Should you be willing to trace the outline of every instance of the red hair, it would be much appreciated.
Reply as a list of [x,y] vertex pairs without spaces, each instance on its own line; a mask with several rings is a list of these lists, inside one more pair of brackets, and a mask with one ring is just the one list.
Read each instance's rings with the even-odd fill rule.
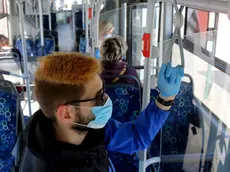
[[53,117],[56,110],[58,106],[66,103],[72,101],[80,99],[81,96],[84,90],[84,84],[91,79],[97,75],[101,75],[101,66],[100,62],[96,59],[79,53],[56,53],[43,57],[39,59],[40,63],[39,67],[35,73],[35,94],[39,104],[44,113],[48,118]]

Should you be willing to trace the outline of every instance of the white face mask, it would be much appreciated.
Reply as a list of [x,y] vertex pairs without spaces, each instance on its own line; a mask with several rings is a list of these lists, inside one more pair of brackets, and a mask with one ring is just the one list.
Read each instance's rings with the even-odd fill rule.
[[[90,121],[87,125],[78,123],[73,121],[73,123],[81,127],[85,127],[95,129],[100,129],[104,127],[106,127],[105,126],[111,117],[112,116],[113,106],[112,101],[109,96],[107,99],[107,100],[103,106],[96,106],[88,109],[92,109],[92,112],[95,116],[95,120]],[[87,107],[77,107],[80,108],[89,108]]]
[[112,34],[109,33],[105,35],[104,38],[105,39],[112,37]]

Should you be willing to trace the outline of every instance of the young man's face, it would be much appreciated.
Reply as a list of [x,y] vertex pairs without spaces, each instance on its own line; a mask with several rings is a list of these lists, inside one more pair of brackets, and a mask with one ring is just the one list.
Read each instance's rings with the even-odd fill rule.
[[[95,75],[93,79],[86,83],[85,84],[84,88],[84,92],[80,99],[80,103],[79,100],[76,100],[76,103],[72,103],[68,105],[67,104],[62,112],[58,116],[62,115],[62,118],[59,118],[59,123],[63,123],[64,125],[68,126],[67,129],[69,129],[77,131],[77,133],[82,134],[87,133],[88,129],[89,128],[82,127],[75,124],[73,122],[86,125],[91,121],[95,119],[95,117],[93,113],[91,108],[95,106],[101,106],[103,105],[107,95],[104,94],[104,90],[103,83],[99,76]],[[91,100],[89,99],[93,99],[95,100],[87,101],[83,101],[86,100]],[[103,98],[103,99],[100,98],[104,97]]]

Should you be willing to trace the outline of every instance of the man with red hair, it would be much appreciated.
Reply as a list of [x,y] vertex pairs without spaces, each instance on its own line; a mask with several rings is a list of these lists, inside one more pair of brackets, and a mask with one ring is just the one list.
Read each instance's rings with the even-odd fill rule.
[[30,120],[25,131],[26,144],[31,151],[38,159],[38,165],[36,170],[44,172],[114,172],[115,170],[107,154],[107,151],[114,151],[127,154],[132,154],[149,146],[167,118],[171,107],[172,102],[179,90],[183,71],[180,67],[173,68],[171,64],[163,65],[159,73],[158,84],[160,93],[156,101],[151,102],[145,110],[140,114],[135,123],[129,122],[121,123],[111,118],[113,108],[111,99],[104,91],[104,85],[100,77],[102,71],[101,66],[99,61],[95,59],[79,53],[56,53],[51,55],[41,58],[40,65],[35,74],[35,94],[41,109],[34,114]]

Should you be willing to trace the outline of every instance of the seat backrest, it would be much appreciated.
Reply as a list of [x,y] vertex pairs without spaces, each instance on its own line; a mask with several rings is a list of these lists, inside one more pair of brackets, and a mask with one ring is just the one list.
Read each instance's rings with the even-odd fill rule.
[[[120,85],[108,87],[108,84],[106,88],[106,93],[109,95],[113,102],[113,111],[112,118],[120,122],[125,122],[132,121],[134,122],[139,114],[140,114],[140,107],[141,109],[140,100],[141,96],[140,94],[140,90],[134,87],[128,86],[118,86]],[[138,158],[136,154],[131,155],[127,155],[119,153],[113,152],[109,152],[109,156],[111,159],[117,171],[122,171],[133,172],[137,171],[138,167]]]
[[112,87],[106,87],[106,92],[112,100],[113,102],[113,113],[112,118],[121,122],[134,121],[139,114],[140,112],[140,92],[138,89],[130,87],[131,86],[124,86],[118,87],[120,86],[116,86]]
[[0,154],[4,155],[6,153],[11,153],[12,150],[16,142],[17,135],[18,133],[17,128],[18,130],[18,116],[19,112],[18,107],[19,103],[18,101],[17,92],[14,86],[11,82],[4,80],[0,80],[0,141]]
[[[119,83],[111,84],[107,84],[105,85],[106,89],[106,93],[109,95],[113,102],[113,113],[112,118],[117,120],[121,122],[135,121],[137,117],[140,113],[141,107],[141,91],[140,84],[136,84],[134,87],[135,84],[124,84],[117,82]],[[119,153],[113,152],[109,152],[109,156],[111,159],[117,171],[121,171],[134,172],[138,170],[138,158],[136,154],[131,155],[127,155]],[[130,79],[134,78],[131,76],[122,76],[123,78],[126,77]],[[114,78],[114,75],[109,77]],[[105,77],[104,79],[109,76],[102,76]]]
[[58,44],[59,46],[58,32],[54,30],[44,30],[44,37],[47,37],[52,36],[53,39],[54,37],[55,43],[55,51],[59,51],[59,49]]
[[84,33],[80,36],[79,47],[79,52],[83,53],[84,55],[86,52],[86,47],[87,41],[85,37]]
[[[141,90],[139,80],[132,76],[117,76],[115,77],[123,78],[132,79],[138,83],[136,84],[125,84],[117,82],[112,84],[106,84],[105,82],[105,90],[108,95],[109,95],[113,102],[113,118],[121,122],[134,121],[135,121],[136,117],[139,115],[141,107]],[[109,78],[116,78],[113,76],[105,76],[104,74],[103,79],[105,80]]]
[[45,52],[47,55],[53,53],[55,50],[55,41],[53,36],[48,36],[44,38],[44,48]]
[[[189,128],[189,124],[194,122],[193,118],[198,120],[198,119],[195,113],[195,110],[193,104],[193,86],[192,82],[190,83],[186,82],[182,82],[181,87],[179,93],[176,98],[172,107],[171,112],[168,118],[162,128],[162,147],[161,151],[162,155],[184,155],[185,153],[186,148],[188,139]],[[160,148],[160,131],[152,143],[150,150],[150,153],[151,157],[159,156]],[[183,167],[183,162],[179,162],[177,163],[161,165],[162,170],[165,171],[169,170],[172,171],[180,171]],[[152,91],[151,89],[151,99],[155,99],[157,95],[157,90],[153,89]]]
[[[34,47],[34,42],[32,37],[31,36],[27,36],[25,40],[26,42],[26,46],[27,54],[29,57],[34,56],[34,51],[33,53]],[[20,37],[18,37],[15,41],[15,48],[17,48],[20,52],[22,55],[22,42]]]
[[52,54],[55,50],[55,41],[53,37],[54,36],[49,35],[48,37],[48,35],[44,37],[44,50],[42,50],[41,44],[41,40],[38,36],[35,41],[35,46],[36,48],[35,47],[36,52],[35,52],[37,56],[44,56],[50,54]]

